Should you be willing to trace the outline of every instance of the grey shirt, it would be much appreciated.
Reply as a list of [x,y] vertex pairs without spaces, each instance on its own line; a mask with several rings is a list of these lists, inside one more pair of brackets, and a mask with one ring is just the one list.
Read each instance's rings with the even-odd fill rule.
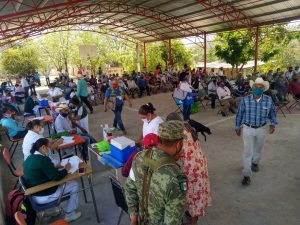
[[55,121],[55,128],[57,133],[66,132],[70,132],[72,130],[72,126],[71,122],[68,117],[64,117],[59,114]]

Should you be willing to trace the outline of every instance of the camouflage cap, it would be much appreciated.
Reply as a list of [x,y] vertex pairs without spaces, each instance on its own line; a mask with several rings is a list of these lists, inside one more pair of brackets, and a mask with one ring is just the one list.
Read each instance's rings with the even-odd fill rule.
[[174,140],[183,139],[185,136],[183,130],[184,130],[184,126],[183,122],[179,121],[171,120],[173,121],[167,121],[160,124],[158,130],[158,135],[161,139],[162,138],[170,140]]

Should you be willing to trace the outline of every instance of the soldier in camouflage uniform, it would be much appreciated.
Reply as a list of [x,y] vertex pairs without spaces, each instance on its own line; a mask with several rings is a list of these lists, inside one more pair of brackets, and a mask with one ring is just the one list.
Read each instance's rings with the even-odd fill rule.
[[184,126],[182,122],[178,121],[168,121],[160,124],[158,132],[159,142],[159,147],[151,150],[143,151],[137,154],[133,162],[132,167],[125,188],[125,192],[131,220],[131,225],[180,225],[185,209],[186,179],[181,169],[176,162],[179,157],[182,148],[184,135],[183,132]]

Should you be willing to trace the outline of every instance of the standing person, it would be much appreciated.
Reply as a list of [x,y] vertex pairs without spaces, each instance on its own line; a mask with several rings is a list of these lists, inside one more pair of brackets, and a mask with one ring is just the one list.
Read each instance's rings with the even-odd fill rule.
[[108,88],[105,93],[104,108],[104,112],[107,112],[108,108],[108,106],[109,100],[112,104],[112,107],[110,107],[112,111],[113,111],[115,115],[113,123],[113,127],[118,128],[124,133],[122,134],[126,134],[125,128],[122,121],[121,115],[124,103],[124,100],[127,100],[129,103],[129,107],[132,107],[132,103],[131,103],[130,99],[126,93],[125,90],[119,87],[118,79],[114,79],[112,82],[112,87]]
[[23,89],[24,87],[25,101],[26,99],[29,95],[29,84],[26,78],[26,76],[23,76],[21,79],[21,85]]
[[169,225],[181,225],[181,221],[185,208],[186,179],[180,167],[176,163],[182,150],[184,135],[183,131],[184,127],[182,122],[177,121],[169,121],[160,124],[158,133],[159,141],[158,147],[147,151],[143,151],[137,154],[134,159],[125,188],[125,193],[130,217],[131,221],[130,225],[156,225],[160,224]]
[[269,82],[264,80],[259,77],[254,81],[250,81],[250,85],[252,89],[252,95],[249,95],[243,98],[240,103],[237,111],[235,129],[237,136],[241,136],[241,127],[243,123],[243,137],[244,147],[243,162],[244,166],[243,173],[244,179],[243,177],[242,184],[245,185],[249,185],[251,181],[250,177],[251,175],[251,171],[255,172],[259,172],[259,164],[267,131],[266,125],[270,120],[269,133],[273,134],[275,130],[275,125],[277,124],[276,115],[276,110],[272,98],[262,93],[269,89]]
[[188,83],[186,79],[182,81],[181,81],[179,85],[179,88],[183,91],[188,93],[183,101],[183,115],[184,121],[186,121],[190,119],[190,113],[191,107],[194,103],[194,98],[192,92],[192,88],[190,84]]
[[48,70],[45,70],[45,74],[46,84],[49,85],[50,83],[50,74]]
[[[211,205],[211,198],[210,183],[208,175],[208,168],[207,159],[204,154],[203,154],[198,136],[194,129],[187,123],[184,123],[184,134],[186,138],[183,141],[182,152],[178,161],[183,171],[187,178],[187,186],[186,203],[188,211],[191,216],[191,220],[189,225],[196,225],[199,218],[204,216],[206,207]],[[166,121],[182,121],[182,120],[178,113],[173,113],[168,114]]]
[[147,134],[158,134],[158,130],[159,124],[160,124],[164,121],[163,120],[159,115],[158,117],[155,113],[156,110],[152,104],[153,103],[148,103],[146,104],[141,106],[138,113],[139,115],[139,116],[143,122],[143,130],[142,134],[137,142],[138,143],[142,145],[143,140]]
[[89,109],[91,114],[93,113],[93,108],[91,104],[88,100],[88,93],[86,80],[81,77],[83,76],[80,76],[77,83],[77,93],[76,95],[80,98],[82,102],[84,102]]

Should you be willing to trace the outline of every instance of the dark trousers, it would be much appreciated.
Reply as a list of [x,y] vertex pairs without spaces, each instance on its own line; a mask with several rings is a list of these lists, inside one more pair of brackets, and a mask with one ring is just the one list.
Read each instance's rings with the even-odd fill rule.
[[215,108],[215,102],[217,98],[217,95],[212,93],[210,94],[209,95],[210,99],[211,97],[211,108]]
[[148,97],[150,94],[150,90],[149,86],[145,86],[147,87],[139,87],[140,91],[139,97],[143,97],[141,96],[143,95],[145,88],[147,93]]
[[24,95],[25,98],[26,100],[29,95],[29,87],[24,87],[24,93],[25,97]]
[[186,121],[190,119],[190,115],[191,105],[185,105],[184,103],[183,108],[183,117],[184,121]]
[[12,137],[15,139],[24,138],[28,131],[27,129],[23,131],[18,131],[16,135]]
[[298,99],[300,99],[300,93],[296,94],[295,93],[295,98]]
[[46,78],[46,82],[48,86],[50,83],[50,79],[48,78]]
[[80,96],[81,101],[85,103],[88,108],[89,108],[90,112],[93,112],[93,108],[91,104],[88,100],[87,98],[89,97],[85,96],[87,97]]
[[125,131],[125,128],[123,124],[121,116],[122,110],[123,109],[119,109],[117,110],[111,110],[113,111],[115,116],[114,119],[113,123],[113,127],[119,128],[120,130]]

